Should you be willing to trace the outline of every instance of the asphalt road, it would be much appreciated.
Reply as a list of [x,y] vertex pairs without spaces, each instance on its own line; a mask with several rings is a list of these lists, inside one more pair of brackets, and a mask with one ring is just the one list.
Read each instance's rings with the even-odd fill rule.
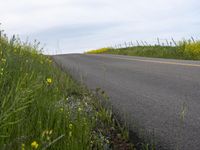
[[80,81],[84,82],[89,88],[93,89],[99,87],[106,91],[115,110],[119,113],[121,117],[124,117],[130,126],[130,129],[138,133],[140,137],[147,139],[154,139],[158,148],[162,145],[162,149],[196,150],[200,150],[200,61],[189,61],[165,59],[148,58],[127,56],[105,55],[95,55],[73,54],[69,55],[61,55],[53,56],[54,60],[59,64],[63,66],[66,70],[70,71],[73,76]]

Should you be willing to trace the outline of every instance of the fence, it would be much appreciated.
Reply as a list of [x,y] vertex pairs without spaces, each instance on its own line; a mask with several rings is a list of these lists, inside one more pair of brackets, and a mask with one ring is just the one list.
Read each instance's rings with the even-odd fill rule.
[[[138,46],[176,46],[178,45],[180,41],[177,41],[172,38],[170,39],[165,39],[157,38],[157,39],[148,43],[147,41],[140,40],[139,42],[139,40],[127,42],[125,42],[121,44],[116,44],[113,46],[109,46],[112,48],[117,49],[124,48],[128,48]],[[197,41],[197,39],[195,40],[192,36],[191,38],[187,40],[185,39],[184,39],[181,41],[195,42]]]

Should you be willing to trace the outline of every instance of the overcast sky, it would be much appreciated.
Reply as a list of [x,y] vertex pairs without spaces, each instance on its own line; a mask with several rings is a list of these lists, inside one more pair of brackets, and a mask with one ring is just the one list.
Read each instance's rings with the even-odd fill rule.
[[70,53],[81,52],[92,49],[123,43],[125,41],[147,40],[149,42],[155,41],[157,37],[164,39],[169,39],[172,37],[176,39],[187,38],[192,36],[196,38],[200,37],[200,0],[0,0],[0,21],[2,24],[1,28],[3,28],[9,35],[18,34],[23,39],[29,38],[30,40],[37,39],[45,45],[45,53]]

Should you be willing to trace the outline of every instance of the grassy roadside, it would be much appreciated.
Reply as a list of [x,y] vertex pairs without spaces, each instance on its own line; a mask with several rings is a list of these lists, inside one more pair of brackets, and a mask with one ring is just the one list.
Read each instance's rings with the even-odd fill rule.
[[85,53],[92,54],[102,54],[100,53],[109,54],[125,55],[134,56],[142,56],[147,57],[166,58],[180,59],[195,60],[200,60],[200,41],[193,41],[187,40],[189,41],[182,41],[178,42],[176,46],[161,46],[157,45],[153,46],[136,46],[124,48],[105,48],[96,50],[92,50]]
[[[104,108],[94,95],[82,86],[77,83],[67,74],[58,69],[49,57],[42,55],[39,49],[39,43],[35,41],[35,44],[23,43],[17,38],[8,39],[5,34],[4,36],[0,36],[0,148],[3,150],[13,149],[12,150],[19,149],[23,150],[44,149],[53,150],[58,149],[62,150],[103,149],[133,149],[133,145],[128,142],[128,132],[127,132],[117,124],[113,117],[112,111]],[[106,97],[102,91],[98,90],[94,92]]]

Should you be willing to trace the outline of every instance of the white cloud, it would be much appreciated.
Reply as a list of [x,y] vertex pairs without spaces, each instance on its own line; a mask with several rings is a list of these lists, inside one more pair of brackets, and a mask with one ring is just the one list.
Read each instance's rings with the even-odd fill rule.
[[198,0],[150,0],[89,0],[19,0],[0,0],[0,22],[3,23],[3,27],[8,34],[17,33],[23,37],[28,36],[31,38],[36,38],[47,44],[47,48],[56,49],[56,41],[63,41],[60,47],[67,50],[64,52],[75,51],[81,51],[82,49],[95,48],[108,45],[108,43],[115,43],[128,40],[137,39],[149,39],[166,36],[166,38],[173,36],[178,38],[186,36],[196,36],[200,33],[198,29],[200,26],[200,20],[199,22],[200,13],[199,9],[200,3]]

